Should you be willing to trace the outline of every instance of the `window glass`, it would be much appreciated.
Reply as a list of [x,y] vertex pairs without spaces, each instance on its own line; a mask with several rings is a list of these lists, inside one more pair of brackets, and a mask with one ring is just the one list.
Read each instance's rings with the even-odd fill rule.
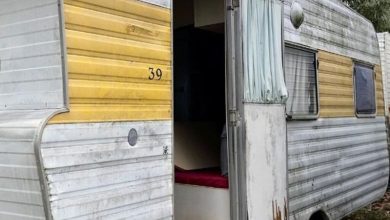
[[371,115],[376,113],[375,92],[374,72],[372,67],[367,66],[357,63],[356,62],[354,71],[355,93],[355,106],[357,115]]
[[293,118],[305,117],[309,118],[311,117],[316,118],[318,113],[317,89],[316,66],[316,56],[314,52],[309,50],[294,48],[296,47],[285,47],[285,67],[286,83],[289,95],[286,105],[286,109],[287,115]]

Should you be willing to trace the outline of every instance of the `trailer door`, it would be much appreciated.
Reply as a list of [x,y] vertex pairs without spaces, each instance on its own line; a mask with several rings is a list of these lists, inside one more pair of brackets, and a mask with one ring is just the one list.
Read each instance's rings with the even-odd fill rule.
[[243,140],[242,117],[242,84],[242,65],[241,40],[240,19],[239,0],[226,0],[225,26],[226,70],[226,81],[227,125],[227,134],[229,150],[229,182],[231,210],[231,220],[247,219],[246,197],[245,152],[242,144]]
[[287,219],[288,208],[287,187],[287,157],[286,134],[285,103],[287,99],[287,89],[284,82],[283,61],[283,2],[279,0],[248,0],[244,1],[236,0],[226,0],[226,27],[227,101],[228,117],[229,169],[229,176],[231,195],[231,219],[267,220],[280,219]]

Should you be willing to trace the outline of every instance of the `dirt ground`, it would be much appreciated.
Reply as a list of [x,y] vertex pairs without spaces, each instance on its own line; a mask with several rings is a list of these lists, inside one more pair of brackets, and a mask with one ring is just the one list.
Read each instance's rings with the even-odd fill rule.
[[390,220],[390,191],[388,191],[384,196],[383,198],[366,207],[347,217],[342,220]]

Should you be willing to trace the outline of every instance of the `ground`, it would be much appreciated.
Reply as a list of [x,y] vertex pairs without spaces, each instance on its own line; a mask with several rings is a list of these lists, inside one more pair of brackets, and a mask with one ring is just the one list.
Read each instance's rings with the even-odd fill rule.
[[390,220],[390,189],[384,196],[383,198],[364,208],[345,218],[342,220]]

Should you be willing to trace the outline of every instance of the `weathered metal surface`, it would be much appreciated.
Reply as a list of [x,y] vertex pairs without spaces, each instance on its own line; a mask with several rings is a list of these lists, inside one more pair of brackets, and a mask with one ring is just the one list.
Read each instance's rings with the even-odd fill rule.
[[386,115],[385,114],[385,107],[384,92],[382,76],[382,70],[380,65],[375,65],[374,69],[375,77],[375,82],[376,94],[375,92],[376,98],[376,105],[377,115],[382,116]]
[[156,5],[166,8],[171,8],[172,2],[171,4],[171,0],[139,0],[141,1]]
[[[285,17],[284,15],[285,37],[285,41],[307,46],[318,49],[320,49],[375,64],[380,64],[379,49],[377,39],[373,25],[365,18],[346,6],[340,0],[285,0]],[[304,10],[305,20],[299,29],[295,29],[290,20],[291,5],[293,1],[300,3]]]
[[0,159],[1,163],[0,168],[0,219],[4,219],[11,220],[16,219],[20,220],[37,219],[45,219],[44,204],[41,190],[39,174],[41,170],[37,162],[37,158],[35,154],[35,147],[39,144],[39,140],[42,128],[49,117],[57,111],[55,110],[15,110],[11,111],[0,111]]
[[83,0],[79,1],[65,0],[64,12],[65,16],[69,86],[70,112],[54,118],[50,123],[89,122],[135,120],[165,120],[171,118],[171,80],[172,76],[171,59],[171,36],[170,9],[163,8],[158,6],[137,1],[123,0],[118,1],[92,0]]
[[28,109],[57,108],[63,107],[64,103],[63,74],[61,52],[61,41],[59,15],[58,0],[40,0],[18,1],[7,0],[5,1],[0,1],[0,110]]
[[[172,123],[168,121],[147,122],[138,122],[91,123],[77,124],[56,124],[48,125],[43,133],[41,150],[45,172],[44,174],[48,182],[51,212],[54,219],[155,219],[172,218],[173,214],[172,201],[173,192],[172,179]],[[136,145],[130,146],[128,142],[128,134],[131,129],[136,129],[138,136]]]
[[319,210],[325,211],[329,216],[331,220],[335,220],[381,197],[386,189],[388,179],[389,169],[385,121],[384,116],[373,119],[342,118],[326,119],[319,119],[315,121],[291,121],[287,123],[289,179],[289,202],[290,220],[308,220],[311,214]]
[[385,104],[386,114],[387,116],[389,112],[388,107],[389,109],[390,97],[390,35],[387,31],[386,33],[379,33],[378,36],[379,45],[380,49],[381,59],[382,74],[383,78],[383,85]]
[[286,134],[285,105],[279,105],[244,104],[246,139],[245,138],[246,150],[247,196],[248,210],[248,219],[275,220],[287,220],[287,157]]

